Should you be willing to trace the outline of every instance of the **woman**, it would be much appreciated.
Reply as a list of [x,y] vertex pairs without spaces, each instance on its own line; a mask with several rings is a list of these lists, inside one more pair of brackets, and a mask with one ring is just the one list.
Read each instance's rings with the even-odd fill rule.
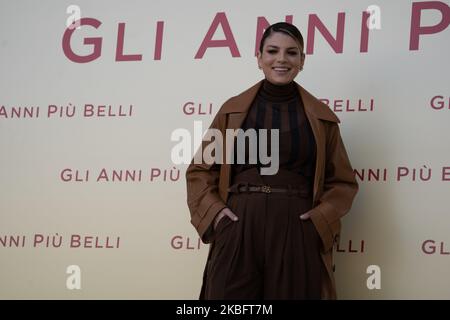
[[[258,129],[279,130],[279,168],[277,174],[263,175],[259,172],[263,166],[259,160],[255,163],[191,163],[186,172],[187,186],[187,198],[192,223],[205,243],[211,243],[200,299],[336,299],[336,292],[333,273],[332,250],[340,231],[340,218],[349,211],[358,188],[338,127],[339,120],[331,110],[293,80],[303,68],[305,60],[303,37],[297,27],[280,21],[264,31],[257,57],[259,67],[264,73],[265,79],[224,103],[211,124],[211,128],[220,130],[224,138],[226,129]],[[207,146],[209,142],[205,140],[202,147]]]

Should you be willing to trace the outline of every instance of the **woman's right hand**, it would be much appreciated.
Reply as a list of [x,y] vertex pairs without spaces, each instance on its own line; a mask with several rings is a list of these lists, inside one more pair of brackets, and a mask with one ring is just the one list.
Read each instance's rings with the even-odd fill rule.
[[213,230],[215,230],[218,224],[222,218],[227,217],[233,221],[238,221],[238,217],[228,208],[226,207],[219,212],[214,219]]

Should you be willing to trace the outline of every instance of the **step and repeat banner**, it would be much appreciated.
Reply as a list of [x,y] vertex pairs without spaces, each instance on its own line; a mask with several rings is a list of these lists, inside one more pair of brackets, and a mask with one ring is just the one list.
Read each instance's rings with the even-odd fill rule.
[[0,299],[197,299],[209,245],[202,244],[191,224],[186,202],[185,163],[175,162],[171,154],[180,142],[172,137],[176,129],[186,133],[184,155],[189,160],[203,134],[223,102],[264,78],[255,56],[264,27],[283,20],[297,25],[305,39],[306,63],[296,81],[331,107],[341,121],[341,132],[361,188],[350,213],[343,219],[342,237],[335,250],[335,271],[339,299],[450,299],[450,85],[450,14],[449,1],[349,1],[205,1],[28,1],[1,1],[0,6]]

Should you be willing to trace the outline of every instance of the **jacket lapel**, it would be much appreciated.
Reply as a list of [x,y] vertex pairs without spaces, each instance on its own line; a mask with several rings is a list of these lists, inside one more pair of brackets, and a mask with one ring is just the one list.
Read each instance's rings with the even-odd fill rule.
[[[251,105],[263,81],[261,80],[250,88],[238,95],[226,101],[219,112],[225,119],[225,125],[222,129],[222,134],[225,139],[225,142],[223,146],[223,154],[227,156],[227,152],[226,129],[230,129],[235,130],[241,128],[244,121],[247,115]],[[228,191],[231,181],[231,165],[226,161],[221,165],[219,183],[219,193],[224,202],[226,203],[228,198]]]
[[326,164],[326,134],[324,126],[321,120],[340,123],[340,122],[336,115],[323,103],[318,100],[302,87],[298,85],[304,106],[306,115],[311,126],[316,143],[316,162],[314,183],[313,190],[313,200],[314,206],[316,205],[320,196],[319,192],[322,188],[324,180],[324,172]]
[[316,143],[316,162],[314,178],[313,193],[313,207],[317,204],[319,188],[322,182],[323,173],[325,161],[325,139],[321,125],[318,120],[311,111],[306,111],[310,108],[305,107],[308,103],[304,102],[305,108],[305,112],[310,124]]

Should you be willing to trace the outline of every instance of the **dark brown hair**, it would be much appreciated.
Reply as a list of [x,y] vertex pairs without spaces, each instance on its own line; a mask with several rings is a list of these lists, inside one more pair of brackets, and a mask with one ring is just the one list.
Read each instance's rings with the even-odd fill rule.
[[259,51],[262,53],[264,45],[266,38],[270,36],[273,32],[280,32],[290,36],[299,43],[301,47],[298,49],[300,49],[302,54],[303,54],[304,44],[303,36],[296,26],[293,25],[285,22],[279,22],[269,26],[265,31],[261,39]]

